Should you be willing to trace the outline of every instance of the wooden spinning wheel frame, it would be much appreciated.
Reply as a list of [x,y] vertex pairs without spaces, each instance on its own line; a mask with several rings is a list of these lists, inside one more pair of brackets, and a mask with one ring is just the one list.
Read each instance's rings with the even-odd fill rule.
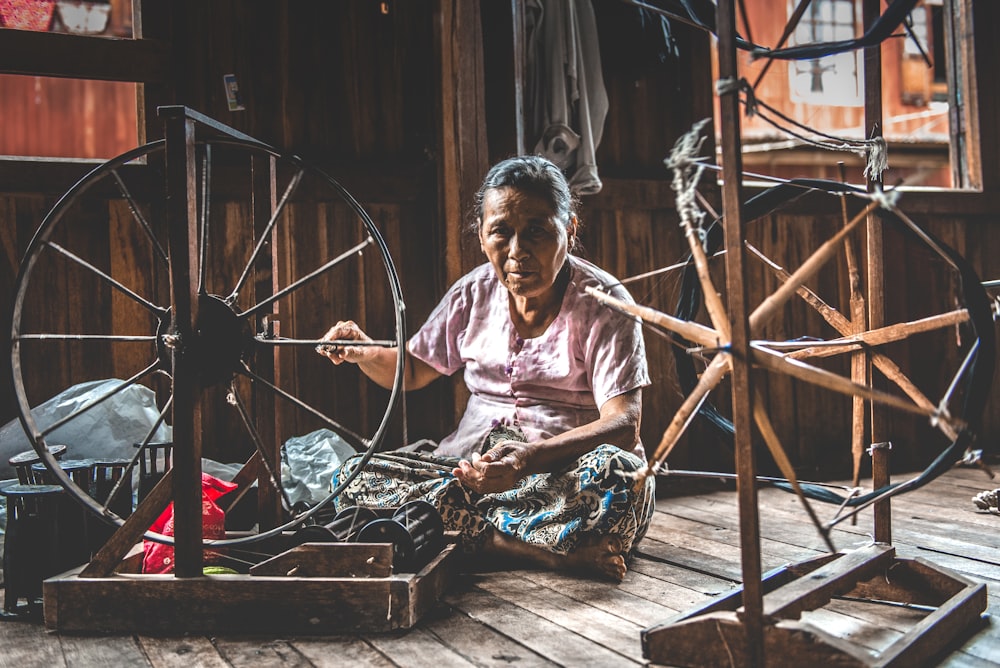
[[[279,385],[281,354],[308,355],[325,368],[312,351],[320,342],[314,329],[301,338],[282,337],[278,323],[293,331],[296,321],[274,321],[278,303],[283,305],[282,318],[318,298],[316,284],[344,286],[355,280],[385,291],[380,297],[390,337],[366,345],[404,346],[405,326],[401,289],[385,242],[368,214],[338,182],[294,156],[284,155],[256,140],[183,107],[163,107],[166,139],[133,150],[94,169],[61,198],[40,226],[27,251],[18,276],[12,321],[13,383],[23,425],[35,449],[57,480],[87,509],[120,528],[84,570],[84,575],[107,575],[139,537],[175,545],[175,573],[179,576],[201,575],[204,546],[235,546],[261,541],[303,523],[339,493],[342,484],[321,503],[294,513],[280,482],[280,437],[274,422],[282,404],[333,431],[368,458],[379,448],[401,396],[402,356],[381,419],[366,437]],[[158,376],[168,376],[170,386],[155,423],[147,433],[119,484],[130,488],[131,471],[164,422],[170,419],[174,446],[172,468],[126,520],[114,514],[109,505],[120,489],[114,488],[107,499],[94,499],[63,472],[49,450],[52,434],[125,389]],[[241,536],[203,542],[201,467],[203,394],[211,388],[222,388],[255,450],[235,480],[244,492],[256,481],[260,489],[260,530]],[[51,424],[39,426],[31,412],[33,377],[22,357],[45,353],[45,347],[92,346],[128,360],[145,359],[127,380]],[[148,243],[146,274],[160,277],[141,286],[125,284],[114,275],[114,258],[96,259],[71,246],[74,213],[87,193],[117,194],[127,201],[131,219],[124,228]],[[288,259],[287,244],[317,235],[307,216],[294,210],[296,199],[334,201],[352,221],[336,239],[350,239],[332,259],[321,258],[317,266],[295,276],[279,263]],[[85,322],[83,331],[51,331],[35,309],[51,287],[113,294],[121,313],[103,323],[99,312]],[[240,199],[251,221],[248,230],[215,229],[212,195],[222,193],[228,204]],[[174,537],[146,531],[172,499],[174,508]],[[60,268],[69,274],[67,282],[53,284],[49,275]],[[378,261],[365,263],[364,250],[374,248]],[[125,172],[131,169],[160,175],[134,178]],[[88,294],[79,298],[98,309],[101,301]],[[211,266],[217,257],[227,258],[222,266]]]

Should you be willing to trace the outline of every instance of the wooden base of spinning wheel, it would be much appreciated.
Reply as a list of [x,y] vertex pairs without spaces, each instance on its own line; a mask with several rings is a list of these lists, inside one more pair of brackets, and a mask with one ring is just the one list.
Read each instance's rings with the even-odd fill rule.
[[[806,562],[777,569],[761,579],[764,590],[764,652],[767,665],[794,666],[887,666],[922,665],[929,658],[938,654],[960,635],[979,623],[987,604],[986,586],[919,559],[898,559],[892,546],[877,544],[850,552],[828,554]],[[683,666],[751,665],[743,648],[746,635],[741,622],[742,589],[642,632],[643,656],[656,663]],[[884,649],[875,652],[811,624],[802,614],[815,611],[839,596],[927,610],[929,614]]]
[[76,633],[211,634],[286,634],[307,635],[386,631],[411,627],[432,608],[453,579],[455,544],[450,543],[417,573],[392,573],[393,545],[386,543],[356,544],[305,543],[253,567],[249,575],[209,575],[191,578],[137,573],[142,551],[124,559],[116,572],[106,577],[81,577],[79,568],[43,582],[43,615],[48,630]]

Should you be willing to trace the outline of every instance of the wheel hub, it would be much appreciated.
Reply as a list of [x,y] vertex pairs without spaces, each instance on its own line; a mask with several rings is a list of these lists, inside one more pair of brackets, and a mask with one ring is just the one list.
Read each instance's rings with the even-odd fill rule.
[[198,319],[193,336],[182,339],[178,336],[171,309],[160,322],[157,333],[157,354],[164,368],[173,371],[173,353],[178,350],[188,356],[197,372],[199,384],[206,387],[229,381],[238,370],[252,348],[253,334],[248,322],[239,318],[236,312],[218,295],[201,295],[198,299]]

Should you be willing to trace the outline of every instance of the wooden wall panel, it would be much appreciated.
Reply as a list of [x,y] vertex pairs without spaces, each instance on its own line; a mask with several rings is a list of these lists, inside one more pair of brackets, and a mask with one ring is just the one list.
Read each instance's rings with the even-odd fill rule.
[[[174,5],[178,40],[176,98],[165,102],[185,104],[262,139],[290,149],[323,166],[355,194],[383,232],[403,284],[408,334],[416,331],[447,286],[445,242],[465,222],[464,215],[441,216],[438,149],[445,143],[437,113],[441,66],[435,59],[432,0],[389,4],[389,15],[380,14],[380,3],[362,1],[273,3],[251,13],[232,0],[202,4],[190,0]],[[597,157],[605,190],[581,202],[583,255],[623,279],[671,264],[687,255],[674,210],[670,176],[661,162],[678,136],[712,111],[709,41],[702,34],[679,28],[683,60],[636,74],[605,73],[612,106]],[[844,477],[849,461],[849,401],[830,400],[801,383],[762,374],[765,399],[784,443],[803,476]],[[283,335],[307,338],[323,332],[338,319],[364,317],[374,335],[388,330],[386,299],[362,288],[379,270],[367,259],[278,305]],[[385,395],[350,368],[334,368],[308,349],[283,356],[282,381],[358,430],[373,428]],[[341,204],[303,200],[289,210],[294,225],[280,229],[282,281],[289,281],[350,244],[356,222]],[[968,255],[985,278],[1000,278],[993,200],[917,198],[918,210],[951,210],[946,217],[917,219]],[[140,243],[121,198],[113,196],[87,203],[87,215],[106,226],[80,242],[119,276],[159,295],[166,285],[146,271],[149,250]],[[752,225],[752,235],[762,249],[793,263],[840,223],[838,204],[808,201]],[[7,310],[19,259],[53,197],[0,193],[0,306]],[[895,296],[887,302],[890,318],[899,318],[945,301],[953,286],[936,283],[910,252],[910,243],[888,236],[887,275]],[[681,401],[670,342],[652,333],[646,337],[653,384],[644,394],[643,441],[652,450]],[[441,436],[454,425],[455,384],[441,381],[407,397],[408,437]],[[133,369],[139,356],[131,351],[88,357],[61,348],[39,364],[50,392],[61,390],[70,370],[111,377]],[[87,302],[48,302],[37,317],[44,326],[74,328],[95,317],[121,325],[134,315],[134,307],[116,295],[94,295],[92,313]],[[731,470],[733,460],[723,437],[699,418],[671,458],[671,467]],[[901,443],[892,463],[901,470],[924,464],[937,445],[925,422],[905,416],[892,418],[893,438]],[[922,386],[941,383],[941,350],[949,350],[949,335],[898,350],[902,362]],[[678,297],[679,279],[676,271],[628,284],[636,300],[672,313]],[[244,237],[249,206],[223,191],[213,201],[213,223],[235,244]],[[225,417],[209,426],[214,449],[229,454],[248,447],[239,429],[227,436],[232,411],[221,391],[211,398],[211,408]],[[776,338],[821,327],[813,314],[796,302],[767,331]],[[816,288],[843,310],[845,267],[840,259],[818,277]],[[230,112],[226,106],[221,75],[236,73],[247,109]],[[1000,406],[989,405],[980,446],[997,453]],[[750,261],[751,304],[775,288],[776,280]],[[319,427],[314,419],[282,405],[288,436]],[[491,158],[512,154],[509,128],[489,134]],[[15,415],[10,388],[0,383],[0,412],[6,420]],[[37,193],[64,192],[42,177],[33,189],[21,178],[17,188]],[[489,30],[505,24],[486,20],[484,43],[506,44]],[[402,423],[394,421],[388,442],[402,439]],[[721,411],[727,410],[727,388],[717,392]],[[706,183],[706,196],[717,202],[717,187]],[[491,88],[509,80],[502,77],[480,83]],[[978,102],[984,110],[996,106],[992,96]],[[474,239],[466,239],[462,250],[475,252]],[[488,64],[503,54],[483,54]],[[54,275],[43,280],[67,285]]]

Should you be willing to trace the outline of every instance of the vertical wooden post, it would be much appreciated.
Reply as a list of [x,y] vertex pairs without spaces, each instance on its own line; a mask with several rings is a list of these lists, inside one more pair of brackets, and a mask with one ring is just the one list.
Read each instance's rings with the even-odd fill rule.
[[[485,123],[485,88],[481,21],[479,0],[435,0],[434,40],[439,70],[439,136],[438,151],[439,215],[445,226],[446,283],[450,285],[482,260],[478,248],[463,248],[464,229],[474,196],[489,165]],[[467,398],[467,390],[459,379],[454,383],[455,397],[455,413],[458,418]]]
[[[877,211],[868,215],[866,223],[867,302],[868,308],[868,326],[871,330],[885,325],[884,293],[883,232]],[[882,105],[881,44],[864,49],[865,130],[868,138],[881,137],[883,133]],[[889,462],[890,450],[887,436],[885,408],[870,403],[872,450],[872,486],[877,489],[890,483]],[[891,501],[887,498],[874,505],[874,535],[876,542],[891,543]],[[880,17],[881,2],[877,0],[863,0],[863,22],[866,29]],[[868,187],[870,192],[882,185],[880,175],[869,175]],[[869,355],[867,360],[868,376],[874,388],[875,380]]]
[[[749,356],[749,329],[745,272],[744,224],[742,218],[742,172],[739,89],[731,84],[729,91],[720,94],[724,227],[726,262],[727,308],[731,326],[732,398],[736,448],[737,490],[740,516],[740,538],[743,584],[743,605],[742,622],[746,640],[746,656],[748,665],[765,666],[763,634],[763,591],[761,579],[760,535],[752,431],[753,400]],[[720,0],[717,13],[718,27],[718,56],[721,81],[734,84],[739,78],[736,51],[736,15],[735,0]]]
[[476,247],[474,254],[463,249],[463,227],[477,189],[489,165],[485,126],[485,89],[480,8],[479,1],[436,0],[435,36],[440,76],[440,128],[439,157],[440,208],[446,227],[446,243],[447,283],[454,282],[481,260]]
[[525,39],[525,0],[511,0],[513,32],[512,40],[513,46],[514,81],[514,89],[513,93],[515,113],[516,150],[519,155],[525,155],[527,142],[525,126],[526,112],[525,89],[526,46]]
[[[262,453],[272,471],[279,471],[280,444],[283,438],[280,419],[282,407],[272,392],[261,389],[255,382],[253,390],[254,422],[263,447],[268,449]],[[266,155],[252,157],[252,212],[255,243],[264,232],[272,214],[277,209],[277,189],[274,158]],[[277,246],[273,239],[274,231],[268,244],[269,252],[261,253],[252,272],[257,303],[274,294],[279,289],[276,268],[280,265],[275,257]],[[265,466],[258,469],[258,509],[261,529],[268,529],[278,525],[282,519],[281,498],[270,479]],[[258,352],[254,360],[256,373],[280,386],[279,346],[275,346],[269,351],[265,349]],[[269,313],[253,322],[255,331],[269,328],[268,335],[280,335],[279,304],[274,302]]]
[[172,420],[174,445],[173,484],[175,559],[174,571],[177,577],[193,577],[202,575],[201,402],[197,363],[191,352],[197,331],[198,307],[198,229],[194,144],[194,121],[186,118],[181,107],[181,113],[172,113],[165,117],[167,212],[169,227],[170,292],[174,311],[172,333],[176,336],[173,351],[173,411]]

